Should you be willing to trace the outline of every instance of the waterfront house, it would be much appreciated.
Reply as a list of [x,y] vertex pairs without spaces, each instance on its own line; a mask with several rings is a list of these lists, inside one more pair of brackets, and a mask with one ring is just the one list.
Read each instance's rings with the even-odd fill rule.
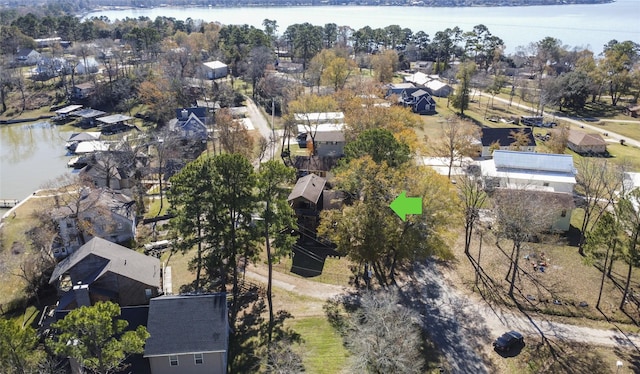
[[135,236],[136,221],[135,208],[135,201],[122,193],[104,188],[89,189],[85,188],[75,196],[69,195],[65,205],[60,205],[50,213],[58,229],[57,235],[52,246],[53,256],[58,259],[68,256],[93,237],[99,237],[115,243],[128,244]]
[[48,283],[56,285],[61,296],[57,306],[57,310],[69,310],[82,306],[94,305],[98,301],[112,301],[121,306],[142,305],[148,304],[150,299],[159,295],[161,287],[161,273],[160,262],[157,258],[145,255],[106,240],[96,237],[82,246],[75,252],[57,264]]
[[83,83],[77,84],[72,87],[70,97],[71,95],[71,100],[80,101],[85,100],[91,97],[95,92],[95,86],[93,82],[87,82]]

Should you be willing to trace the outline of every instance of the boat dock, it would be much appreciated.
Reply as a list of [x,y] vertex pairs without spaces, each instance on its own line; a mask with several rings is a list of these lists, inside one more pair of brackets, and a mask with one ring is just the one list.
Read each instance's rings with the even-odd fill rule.
[[0,208],[12,208],[19,204],[20,200],[14,199],[0,199]]

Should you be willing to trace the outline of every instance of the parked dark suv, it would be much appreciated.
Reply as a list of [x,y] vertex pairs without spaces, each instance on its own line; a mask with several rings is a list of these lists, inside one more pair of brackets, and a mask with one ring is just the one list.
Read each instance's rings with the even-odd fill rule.
[[518,332],[514,331],[510,331],[505,333],[494,341],[493,345],[496,350],[501,351],[507,351],[511,350],[514,346],[520,346],[524,345],[524,340],[522,334]]

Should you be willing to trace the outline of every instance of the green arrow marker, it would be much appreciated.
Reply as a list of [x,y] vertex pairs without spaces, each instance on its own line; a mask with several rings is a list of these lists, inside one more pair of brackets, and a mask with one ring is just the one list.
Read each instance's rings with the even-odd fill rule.
[[406,221],[406,216],[411,214],[414,215],[418,214],[422,214],[422,198],[418,197],[406,197],[406,191],[402,191],[402,192],[390,205],[391,209],[404,221]]

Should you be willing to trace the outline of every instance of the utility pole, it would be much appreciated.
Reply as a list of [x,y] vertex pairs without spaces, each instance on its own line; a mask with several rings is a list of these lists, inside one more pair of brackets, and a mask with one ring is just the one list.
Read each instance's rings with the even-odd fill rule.
[[271,128],[272,132],[271,139],[269,143],[269,144],[271,148],[271,159],[274,159],[275,153],[275,147],[276,141],[274,125],[275,107],[274,102],[274,98],[272,98],[272,109]]

